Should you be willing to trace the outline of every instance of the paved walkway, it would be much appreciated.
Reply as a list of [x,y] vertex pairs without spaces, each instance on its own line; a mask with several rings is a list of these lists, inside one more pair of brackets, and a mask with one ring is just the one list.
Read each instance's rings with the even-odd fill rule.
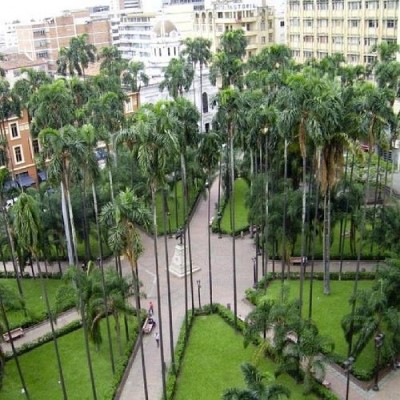
[[[155,319],[163,329],[163,346],[166,365],[169,366],[171,360],[167,292],[167,266],[172,258],[176,242],[174,238],[167,239],[168,263],[165,258],[164,238],[159,238],[158,243],[160,282],[162,304],[158,305],[156,293],[155,263],[153,241],[148,235],[142,234],[143,243],[145,250],[139,261],[139,273],[147,299],[143,301],[143,308],[149,300],[154,303]],[[190,225],[192,243],[193,265],[202,268],[193,274],[193,301],[196,308],[199,304],[197,281],[200,281],[200,295],[202,304],[210,303],[207,232],[208,226],[207,199],[200,199]],[[212,235],[211,243],[213,288],[213,301],[225,305],[229,304],[233,307],[232,239],[227,236],[218,239],[218,235]],[[238,315],[244,318],[252,308],[244,298],[245,289],[253,285],[253,264],[251,260],[255,253],[253,241],[248,235],[236,240],[236,255],[238,304],[237,305]],[[149,400],[159,400],[162,394],[160,350],[157,345],[153,334],[144,337],[144,351]],[[367,399],[400,399],[399,381],[400,369],[391,373],[380,382],[381,391],[377,392],[363,390],[351,382],[349,396],[350,400]],[[122,400],[145,400],[140,349],[132,364],[124,386],[118,398]],[[170,274],[171,288],[171,299],[173,311],[172,332],[175,344],[184,318],[184,280]],[[345,399],[346,377],[335,368],[328,366],[327,379],[331,384],[331,388],[341,398]],[[14,342],[19,346],[25,340],[32,340],[49,331],[49,327],[44,324],[27,331],[25,338]],[[212,208],[217,201],[218,184],[216,180],[211,188],[211,202]],[[343,266],[344,270],[354,270],[356,263],[346,261]],[[66,322],[78,317],[75,311],[65,314]],[[361,268],[368,270],[373,268],[374,263],[363,262]],[[331,262],[331,271],[338,270],[339,262]],[[123,273],[130,274],[128,264],[123,262]],[[322,270],[321,263],[315,262],[315,270]],[[189,296],[189,309],[192,302]],[[64,323],[59,319],[58,326]],[[190,278],[188,284],[190,289]]]

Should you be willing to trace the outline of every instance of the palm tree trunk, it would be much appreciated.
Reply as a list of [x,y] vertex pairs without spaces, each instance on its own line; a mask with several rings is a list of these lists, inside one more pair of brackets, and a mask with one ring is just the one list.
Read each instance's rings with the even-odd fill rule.
[[174,351],[173,328],[173,320],[172,309],[171,292],[170,279],[168,265],[169,267],[168,245],[167,240],[168,242],[167,228],[166,205],[166,192],[167,191],[163,190],[163,221],[164,237],[164,241],[166,264],[167,291],[168,303],[169,324],[170,336],[170,344],[171,364],[173,373],[175,374],[175,364]]
[[157,226],[156,199],[156,189],[153,184],[151,188],[152,203],[153,219],[153,235],[154,253],[155,259],[157,287],[157,301],[159,320],[160,349],[162,379],[163,399],[166,400],[167,396],[166,389],[165,369],[164,350],[163,340],[162,315],[161,303],[160,282],[159,268],[158,257],[158,249]]
[[204,110],[203,103],[203,78],[202,76],[203,66],[202,62],[199,62],[199,66],[200,78],[199,76],[200,82],[200,91],[201,105],[200,120],[200,124],[201,128],[200,129],[200,133],[204,132],[203,131],[203,108]]
[[138,329],[138,333],[141,352],[141,359],[143,380],[145,400],[148,400],[148,394],[147,377],[145,359],[144,354],[143,337],[143,333],[141,315],[140,294],[140,290],[138,269],[137,260],[135,260],[135,265],[132,269],[132,273],[135,290],[135,298]]
[[284,188],[283,209],[283,213],[282,236],[282,243],[281,266],[281,282],[283,285],[285,273],[286,253],[286,224],[287,202],[287,149],[288,143],[285,137],[284,144]]
[[75,265],[79,266],[78,265],[79,262],[77,252],[77,238],[76,233],[73,216],[73,212],[69,189],[66,185],[66,193],[68,209],[68,213],[69,217],[72,236]]
[[106,292],[105,278],[104,274],[103,255],[103,249],[101,232],[99,220],[98,209],[97,196],[95,186],[93,181],[92,184],[92,190],[94,209],[96,225],[97,237],[99,245],[99,265],[101,273],[102,288],[103,300],[105,306],[106,322],[108,342],[110,357],[112,373],[115,374],[115,365],[112,344],[111,327],[110,329],[109,313],[108,304]]
[[210,224],[211,218],[211,175],[209,170],[208,175],[208,194],[207,223],[208,245],[208,254],[209,284],[209,288],[210,304],[211,308],[213,304],[212,298],[213,296],[212,289],[212,273],[211,252],[211,222]]
[[234,321],[235,327],[237,324],[237,293],[236,270],[236,263],[235,234],[236,236],[235,227],[235,203],[234,186],[235,178],[234,171],[235,173],[234,162],[234,157],[233,128],[232,124],[229,128],[229,135],[230,157],[230,165],[231,173],[230,171],[231,189],[231,194],[230,198],[231,206],[231,219],[232,241],[232,260],[233,282],[234,310]]
[[64,227],[65,234],[67,246],[68,261],[70,265],[74,265],[74,256],[71,237],[69,221],[68,214],[68,210],[66,204],[66,200],[64,184],[65,183],[61,182],[61,200],[62,212]]
[[39,259],[37,255],[34,255],[35,257],[40,281],[43,295],[47,311],[49,317],[49,321],[51,329],[53,341],[55,349],[56,356],[59,375],[60,381],[61,386],[64,400],[68,399],[65,384],[64,376],[63,371],[60,354],[58,346],[57,336],[54,327],[53,317],[48,297],[47,287],[45,286],[41,270]]
[[303,171],[302,172],[303,177],[302,200],[302,215],[301,238],[301,255],[300,278],[300,286],[299,303],[300,301],[299,310],[300,318],[302,314],[303,302],[304,279],[305,271],[305,236],[306,214],[306,201],[307,189],[306,170],[307,166],[306,157],[305,153],[302,158],[302,167]]
[[324,274],[324,294],[329,296],[330,292],[330,241],[331,237],[330,232],[331,221],[330,210],[330,189],[329,183],[325,193],[324,200],[324,217],[323,252]]
[[81,201],[82,199],[83,213],[83,230],[84,234],[85,254],[85,262],[88,262],[92,257],[91,258],[90,237],[90,228],[88,224],[87,212],[86,185],[86,170],[85,168],[83,175],[82,190],[81,194],[82,196]]
[[1,311],[5,325],[6,331],[7,332],[10,339],[10,342],[12,350],[13,358],[15,361],[18,373],[21,383],[23,390],[23,392],[27,400],[30,400],[30,397],[25,381],[19,361],[18,353],[17,352],[14,345],[14,341],[11,334],[11,331],[9,323],[4,305],[3,300],[3,298],[0,293],[0,305]]
[[[268,272],[269,254],[269,245],[268,241],[269,237],[269,156],[268,152],[269,142],[269,136],[266,136],[265,141],[265,199],[265,220],[264,237],[265,247],[264,245],[265,259],[265,268],[263,268],[263,274],[264,278]],[[265,280],[265,285],[267,284],[267,280]],[[258,267],[257,270],[258,272]]]

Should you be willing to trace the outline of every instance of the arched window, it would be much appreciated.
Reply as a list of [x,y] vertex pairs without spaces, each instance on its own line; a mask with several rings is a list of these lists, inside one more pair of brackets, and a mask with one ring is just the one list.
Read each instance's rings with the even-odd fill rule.
[[202,95],[202,105],[203,113],[208,113],[208,96],[206,92],[205,91]]

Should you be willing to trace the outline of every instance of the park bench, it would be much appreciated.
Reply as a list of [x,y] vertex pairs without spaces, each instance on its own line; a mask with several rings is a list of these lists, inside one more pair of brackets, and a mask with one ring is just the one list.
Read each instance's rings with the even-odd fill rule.
[[144,324],[142,329],[144,333],[148,334],[149,333],[151,332],[154,327],[155,327],[156,323],[152,317],[147,317]]
[[[300,266],[302,263],[302,257],[291,257],[290,260],[290,264],[294,266]],[[304,265],[307,265],[308,260],[307,257],[303,257],[303,261]]]
[[[13,341],[14,340],[22,336],[24,336],[24,332],[23,328],[19,327],[20,328],[16,328],[10,331],[9,333],[7,331],[4,335],[3,333],[3,338],[5,342],[9,342],[12,337]],[[8,334],[10,333],[10,335]],[[11,335],[11,338],[10,337]]]

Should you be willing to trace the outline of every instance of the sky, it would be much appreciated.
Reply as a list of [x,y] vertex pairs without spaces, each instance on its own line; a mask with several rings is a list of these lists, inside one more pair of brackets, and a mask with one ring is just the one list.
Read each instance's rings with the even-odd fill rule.
[[61,11],[68,9],[84,8],[96,5],[109,5],[109,0],[1,0],[0,7],[0,22],[10,22],[17,19],[23,21],[28,21],[33,18],[38,19],[55,15],[59,15]]

